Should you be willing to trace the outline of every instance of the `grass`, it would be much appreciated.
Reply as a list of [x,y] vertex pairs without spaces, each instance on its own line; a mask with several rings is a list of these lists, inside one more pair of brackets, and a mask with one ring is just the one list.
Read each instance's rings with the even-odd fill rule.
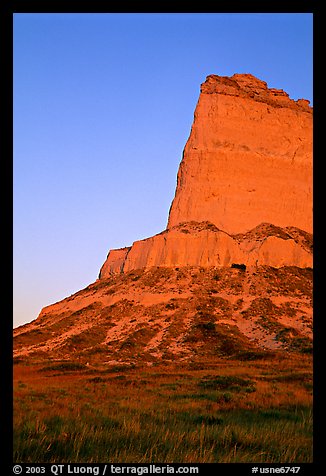
[[311,379],[310,358],[306,355],[301,362],[285,362],[293,367],[291,373],[280,360],[267,365],[265,361],[235,362],[195,365],[148,367],[115,367],[113,372],[108,368],[80,369],[73,361],[68,365],[15,365],[14,410],[14,462],[45,463],[122,462],[126,463],[249,462],[289,463],[310,462],[312,458],[312,432],[311,387],[306,385]]
[[65,416],[55,415],[41,419],[36,416],[21,423],[19,435],[15,438],[16,455],[15,460],[21,462],[144,462],[281,462],[304,461],[309,461],[310,454],[309,444],[311,416],[307,408],[296,409],[296,418],[287,410],[277,410],[273,413],[257,411],[239,410],[230,412],[222,411],[216,415],[161,409],[158,413],[114,408],[107,415],[84,406],[78,415]]

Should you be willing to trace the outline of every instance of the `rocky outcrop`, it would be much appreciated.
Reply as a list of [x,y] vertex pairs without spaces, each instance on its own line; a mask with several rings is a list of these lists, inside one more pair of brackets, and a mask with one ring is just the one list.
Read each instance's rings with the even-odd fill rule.
[[284,90],[268,88],[267,83],[249,74],[235,74],[231,78],[212,75],[202,84],[200,97],[195,112],[194,121],[179,170],[175,197],[171,206],[166,230],[150,238],[135,242],[132,247],[111,250],[100,272],[100,278],[135,269],[147,269],[153,266],[169,267],[182,266],[221,267],[239,263],[249,266],[289,266],[312,267],[312,124],[312,109],[304,98],[294,102]]
[[169,229],[181,223],[191,221],[209,221],[225,232],[233,234],[249,231],[261,223],[266,222],[280,227],[293,226],[312,233],[312,109],[306,100],[294,101],[282,90],[268,88],[266,83],[249,74],[235,74],[231,78],[214,75],[208,76],[201,88],[201,92],[195,112],[191,133],[184,150],[183,158],[179,169],[176,193],[170,211],[168,222]]
[[148,269],[152,267],[180,267],[184,266],[217,267],[226,267],[238,264],[249,266],[272,266],[277,268],[284,266],[312,267],[311,236],[295,228],[284,229],[267,224],[262,224],[246,234],[230,235],[208,222],[188,222],[176,226],[159,234],[144,240],[136,241],[131,248],[110,251],[107,258],[100,272],[100,278],[106,278],[113,274],[117,274],[137,269]]
[[100,273],[100,277],[123,272],[123,270],[128,252],[130,251],[131,247],[125,247],[125,248],[110,250],[108,254],[107,258],[101,269]]

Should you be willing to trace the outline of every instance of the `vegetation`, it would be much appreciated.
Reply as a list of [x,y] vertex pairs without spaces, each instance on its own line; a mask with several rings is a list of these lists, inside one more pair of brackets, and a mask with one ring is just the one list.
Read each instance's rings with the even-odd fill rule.
[[264,360],[244,362],[235,361],[191,363],[180,366],[166,365],[141,367],[126,365],[91,368],[82,366],[77,362],[24,365],[20,362],[15,365],[14,410],[14,462],[36,463],[93,462],[152,462],[156,463],[189,462],[250,462],[289,463],[310,462],[312,458],[312,382],[310,357],[304,354],[299,361],[287,361],[274,359],[273,364],[266,366]]
[[[77,300],[55,314],[41,316],[33,327],[25,326],[15,340],[15,349],[21,352],[14,361],[14,458],[16,463],[57,463],[74,462],[167,463],[234,462],[299,463],[312,462],[312,349],[311,330],[312,270],[293,267],[276,268],[268,267],[246,268],[236,263],[229,267],[215,268],[182,267],[173,269],[155,267],[145,272],[136,270],[96,282],[69,298],[66,302]],[[147,297],[137,301],[136,295]]]

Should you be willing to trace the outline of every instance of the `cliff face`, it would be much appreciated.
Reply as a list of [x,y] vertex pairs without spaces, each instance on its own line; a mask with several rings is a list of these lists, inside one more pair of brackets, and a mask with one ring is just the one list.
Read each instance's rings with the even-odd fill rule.
[[[303,241],[293,238],[293,228],[297,239],[300,234],[308,233],[308,241],[312,240],[312,143],[312,109],[306,100],[293,101],[283,90],[269,89],[266,83],[248,74],[235,74],[231,78],[212,75],[202,85],[191,131],[179,170],[175,197],[171,205],[167,229],[154,237],[135,242],[132,247],[111,251],[100,272],[100,278],[141,268],[183,266],[221,267],[239,263],[249,266],[289,266],[312,267],[312,249],[303,245]],[[247,234],[240,240],[240,234]]]
[[100,278],[107,278],[111,275],[138,269],[147,269],[153,267],[181,267],[186,266],[215,267],[229,267],[233,265],[281,267],[285,266],[312,267],[312,244],[310,235],[295,228],[281,228],[266,224],[262,224],[246,234],[230,235],[208,222],[188,222],[174,227],[150,238],[135,242],[132,247],[118,250],[111,250],[100,272]]
[[196,109],[191,133],[184,150],[183,159],[179,169],[176,193],[171,208],[168,223],[168,228],[187,221],[209,221],[228,233],[246,232],[264,222],[271,223],[279,227],[294,226],[312,233],[312,109],[306,100],[292,101],[283,90],[268,89],[266,83],[249,74],[241,75],[237,74],[229,78],[214,76],[209,76],[201,88],[201,92]]

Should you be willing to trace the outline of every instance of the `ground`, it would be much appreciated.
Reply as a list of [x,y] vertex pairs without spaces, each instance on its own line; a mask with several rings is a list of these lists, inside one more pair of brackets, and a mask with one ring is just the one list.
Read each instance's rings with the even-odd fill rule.
[[296,463],[312,461],[312,270],[293,267],[275,268],[269,267],[247,268],[239,262],[228,268],[158,268],[139,270],[97,281],[79,292],[44,309],[38,319],[14,331],[14,458],[16,462],[99,462],[166,463],[241,462]]

